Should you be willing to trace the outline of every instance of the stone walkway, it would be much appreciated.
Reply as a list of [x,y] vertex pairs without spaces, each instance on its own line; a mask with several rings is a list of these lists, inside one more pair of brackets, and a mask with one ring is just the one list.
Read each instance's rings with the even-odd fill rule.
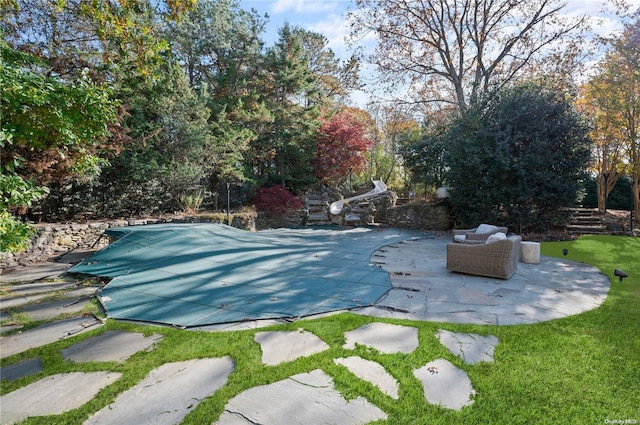
[[[393,289],[373,306],[355,312],[368,316],[478,324],[512,324],[531,323],[568,316],[597,307],[607,297],[609,278],[592,267],[569,261],[543,257],[539,266],[519,263],[517,275],[506,281],[448,273],[444,267],[446,239],[419,239],[388,246],[373,253],[372,262],[390,272]],[[387,418],[387,414],[365,397],[346,400],[334,386],[333,378],[319,367],[267,385],[253,387],[231,398],[218,418],[210,419],[217,424],[363,424]],[[142,423],[177,424],[202,401],[223,388],[236,366],[233,358],[221,357],[188,360],[164,364],[154,369],[140,382],[117,396],[111,404],[96,412],[83,423],[89,424],[119,424]],[[83,405],[122,376],[107,370],[87,373],[74,372],[50,375],[0,397],[0,424],[16,423],[30,416],[56,415]],[[43,282],[37,267],[32,267],[19,277],[23,284],[6,286],[11,277],[0,276],[3,292],[1,309],[3,321],[18,309],[41,320],[66,317],[60,313],[80,314],[89,295],[96,289]],[[412,373],[422,385],[425,403],[453,410],[473,408],[475,389],[463,366],[457,367],[446,358],[428,359]],[[143,335],[135,332],[107,331],[63,349],[61,355],[69,362],[125,362],[139,351],[152,350],[163,341],[160,334]],[[344,349],[350,351],[362,345],[383,354],[412,353],[419,347],[418,329],[411,326],[373,322],[344,333]],[[329,350],[329,344],[311,332],[300,329],[296,331],[257,331],[254,341],[261,347],[263,365],[274,366]],[[4,358],[102,326],[102,322],[90,316],[79,315],[0,339],[0,357]],[[491,363],[500,343],[495,336],[452,332],[442,329],[433,336],[466,366],[479,362]],[[346,369],[353,377],[369,383],[390,399],[397,400],[402,391],[400,383],[380,364],[354,354],[333,359],[335,364]],[[3,382],[39,373],[43,370],[42,360],[37,357],[7,364],[0,369]],[[203,328],[206,332],[227,329],[248,329],[274,324],[278,321],[265,321]],[[37,297],[53,291],[63,298],[48,303]],[[61,269],[43,264],[45,276],[57,276]]]

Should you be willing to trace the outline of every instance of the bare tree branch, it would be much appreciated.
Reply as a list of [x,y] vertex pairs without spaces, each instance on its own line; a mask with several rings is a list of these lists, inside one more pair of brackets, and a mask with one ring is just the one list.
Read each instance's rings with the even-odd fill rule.
[[376,52],[369,58],[376,64],[381,75],[393,86],[409,85],[419,101],[437,98],[445,91],[453,95],[460,111],[464,111],[470,103],[476,103],[480,97],[506,85],[524,71],[536,65],[539,60],[556,52],[568,36],[577,36],[586,24],[585,17],[571,18],[562,14],[564,4],[558,0],[356,0],[358,9],[351,13],[353,39],[360,38],[366,33],[375,32],[378,42]]

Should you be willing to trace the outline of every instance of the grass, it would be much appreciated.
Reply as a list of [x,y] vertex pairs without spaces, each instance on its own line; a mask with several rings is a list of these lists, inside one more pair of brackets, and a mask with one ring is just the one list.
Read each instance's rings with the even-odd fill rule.
[[[313,320],[305,320],[266,329],[215,333],[182,330],[110,321],[102,328],[4,359],[3,366],[28,358],[40,357],[45,365],[42,373],[12,382],[2,381],[1,394],[5,394],[51,374],[76,371],[96,371],[107,370],[122,373],[122,377],[80,408],[62,415],[27,419],[24,424],[80,424],[91,414],[112,402],[117,395],[139,382],[153,369],[165,363],[197,358],[229,356],[236,362],[236,368],[223,388],[201,403],[185,419],[184,424],[211,423],[217,419],[230,399],[249,388],[282,380],[292,375],[320,368],[333,378],[339,391],[348,399],[363,396],[386,412],[390,417],[378,424],[599,424],[609,421],[640,420],[640,238],[603,236],[586,236],[573,242],[542,243],[542,254],[563,257],[561,249],[569,249],[568,258],[595,265],[612,279],[611,291],[605,302],[597,309],[567,318],[530,325],[508,326],[461,325],[400,320],[383,320],[346,313]],[[59,351],[86,338],[114,329],[165,335],[154,351],[138,353],[124,363],[99,363],[77,364],[64,360]],[[421,384],[413,375],[412,371],[437,358],[445,358],[467,372],[477,392],[474,404],[457,412],[425,403]],[[417,327],[419,331],[420,347],[410,354],[381,354],[374,350],[359,346],[354,350],[343,349],[344,333],[374,320]],[[262,366],[260,348],[254,340],[255,333],[267,330],[295,330],[300,328],[314,333],[330,345],[330,350],[276,366]],[[496,336],[501,341],[495,350],[495,362],[466,365],[439,343],[435,335],[439,329]],[[370,384],[357,378],[341,366],[334,364],[333,358],[356,355],[379,363],[400,382],[400,399],[395,401]],[[615,268],[623,269],[630,276],[622,282],[612,275]]]

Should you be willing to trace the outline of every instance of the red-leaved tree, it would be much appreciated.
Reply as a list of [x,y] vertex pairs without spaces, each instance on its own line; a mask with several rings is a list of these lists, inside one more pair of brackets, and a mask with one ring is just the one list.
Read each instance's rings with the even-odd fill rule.
[[366,164],[365,153],[373,145],[371,140],[367,137],[365,126],[354,114],[348,111],[342,111],[328,119],[324,120],[318,131],[316,154],[314,164],[314,173],[319,180],[328,185],[336,185],[345,179],[351,173],[357,173],[363,171]]
[[288,211],[301,209],[303,205],[300,199],[287,190],[281,185],[277,185],[272,187],[262,187],[258,188],[255,203],[256,209],[273,215],[277,214],[281,214]]

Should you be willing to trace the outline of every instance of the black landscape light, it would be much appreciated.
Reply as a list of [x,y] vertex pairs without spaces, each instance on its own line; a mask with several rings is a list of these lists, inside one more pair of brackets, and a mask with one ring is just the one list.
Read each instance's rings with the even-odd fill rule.
[[620,282],[622,282],[624,278],[628,277],[628,274],[619,269],[615,269],[614,271],[614,275],[620,278]]

